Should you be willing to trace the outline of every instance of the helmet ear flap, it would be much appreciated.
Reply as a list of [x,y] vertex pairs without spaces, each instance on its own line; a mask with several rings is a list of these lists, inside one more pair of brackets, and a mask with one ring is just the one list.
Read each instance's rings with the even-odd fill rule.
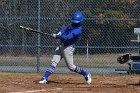
[[79,11],[75,12],[72,16],[71,22],[74,23],[79,23],[83,22],[84,18],[83,14]]

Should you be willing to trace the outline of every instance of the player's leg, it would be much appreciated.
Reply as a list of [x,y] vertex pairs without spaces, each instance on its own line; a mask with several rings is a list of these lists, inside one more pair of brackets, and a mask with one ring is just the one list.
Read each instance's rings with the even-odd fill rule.
[[73,55],[75,48],[74,48],[71,46],[68,47],[62,50],[60,50],[64,52],[62,53],[65,61],[69,69],[72,71],[80,74],[83,75],[88,84],[90,84],[92,80],[91,78],[91,74],[82,68],[78,66],[75,66],[73,62]]
[[60,47],[57,47],[53,56],[51,63],[47,69],[41,80],[40,82],[39,80],[39,83],[43,83],[43,84],[47,82],[48,78],[54,71],[57,65],[60,61],[62,58],[60,50]]

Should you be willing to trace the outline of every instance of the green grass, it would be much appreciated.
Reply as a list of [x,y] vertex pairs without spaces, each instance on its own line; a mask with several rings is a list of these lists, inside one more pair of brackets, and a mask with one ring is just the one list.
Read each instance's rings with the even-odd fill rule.
[[[123,64],[123,65],[118,63],[116,59],[118,59],[116,58],[122,54],[96,54],[94,55],[89,55],[87,59],[87,55],[74,55],[74,64],[79,66],[88,67],[127,67],[127,64]],[[3,66],[36,66],[37,58],[35,57],[13,57],[5,56],[7,57],[1,56],[0,59],[0,65]],[[51,63],[51,60],[52,56],[44,56],[40,58],[40,66],[46,67],[47,66]],[[58,66],[66,66],[66,65],[63,59],[62,59],[60,63],[59,62]]]

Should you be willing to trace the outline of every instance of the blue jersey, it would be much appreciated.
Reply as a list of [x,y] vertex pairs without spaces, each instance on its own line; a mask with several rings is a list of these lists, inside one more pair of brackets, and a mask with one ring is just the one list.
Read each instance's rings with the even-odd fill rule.
[[76,43],[78,39],[81,35],[82,31],[82,27],[81,26],[77,27],[74,28],[71,24],[61,30],[59,31],[63,34],[59,35],[57,35],[56,38],[60,39],[62,44],[65,46],[71,46],[69,45],[75,46]]

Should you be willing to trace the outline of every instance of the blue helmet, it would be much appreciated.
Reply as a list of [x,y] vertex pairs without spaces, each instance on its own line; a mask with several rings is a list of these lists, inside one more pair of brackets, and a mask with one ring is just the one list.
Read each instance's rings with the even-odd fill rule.
[[72,16],[71,22],[74,23],[81,23],[84,19],[84,18],[83,14],[79,11],[75,12]]

